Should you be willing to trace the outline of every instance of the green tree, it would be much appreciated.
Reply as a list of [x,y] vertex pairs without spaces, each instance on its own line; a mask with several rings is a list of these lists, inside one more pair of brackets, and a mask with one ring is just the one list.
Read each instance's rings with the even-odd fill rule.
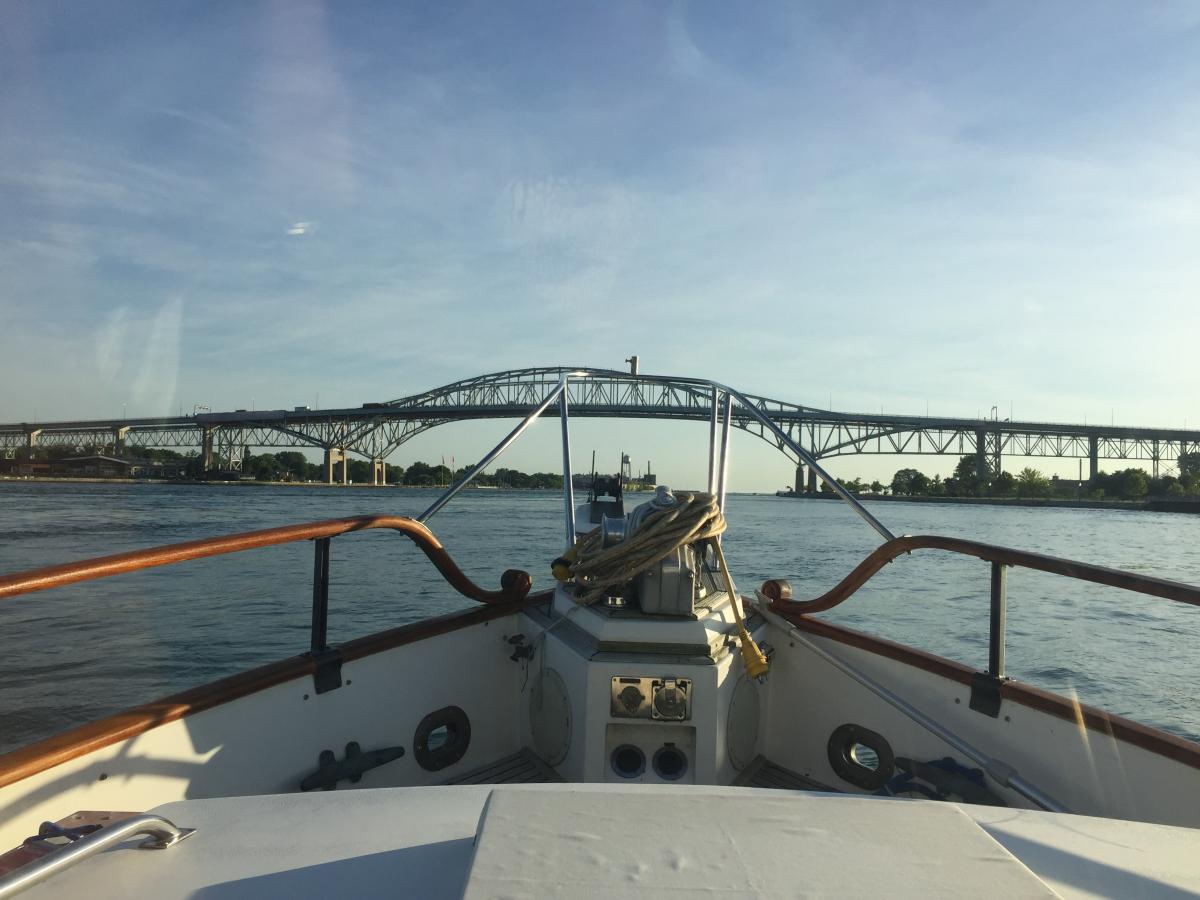
[[1146,496],[1149,490],[1149,482],[1146,474],[1143,470],[1136,468],[1130,468],[1110,473],[1100,472],[1093,481],[1093,486],[1104,491],[1107,496],[1118,499],[1135,500]]
[[1016,488],[1016,479],[1010,472],[1002,471],[992,480],[992,492],[994,496],[1005,497],[1012,496]]
[[1133,500],[1145,497],[1148,492],[1148,479],[1145,471],[1135,468],[1125,469],[1123,484],[1123,497]]
[[952,476],[955,486],[956,493],[960,496],[980,496],[984,494],[989,484],[989,480],[986,476],[981,478],[978,473],[978,463],[977,458],[974,454],[961,457]]
[[870,489],[872,493],[879,494],[883,491],[884,485],[878,480],[873,480],[870,485]]
[[284,451],[276,454],[283,477],[287,480],[294,481],[304,481],[309,480],[308,473],[310,464],[303,453],[295,451]]
[[1180,476],[1180,480],[1194,481],[1200,477],[1200,452],[1182,453],[1178,460]]
[[913,468],[907,468],[898,471],[893,478],[891,487],[893,494],[914,496],[926,494],[930,490],[931,480],[923,473]]
[[270,453],[259,455],[248,455],[243,461],[242,476],[261,481],[273,481],[281,479],[282,468],[276,456]]
[[416,461],[405,470],[403,478],[403,483],[407,485],[422,486],[426,486],[434,484],[434,471],[432,467],[421,461]]
[[1039,471],[1032,468],[1026,467],[1017,475],[1017,493],[1019,497],[1040,498],[1049,497],[1051,490],[1050,481]]

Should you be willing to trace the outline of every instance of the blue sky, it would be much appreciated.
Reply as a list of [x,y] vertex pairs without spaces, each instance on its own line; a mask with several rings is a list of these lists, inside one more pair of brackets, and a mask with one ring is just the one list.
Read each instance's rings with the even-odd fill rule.
[[[6,3],[0,29],[0,421],[163,413],[193,408],[360,405],[488,371],[545,364],[616,366],[636,352],[647,371],[710,376],[758,393],[834,408],[974,415],[995,405],[1019,418],[1200,425],[1196,356],[1200,279],[1200,8],[1192,3],[566,4]],[[588,425],[578,441],[611,454],[617,445],[691,480],[683,449],[704,430],[635,431],[619,444],[608,426]],[[429,432],[395,458],[477,455],[498,427],[464,426]],[[747,445],[744,486],[763,490],[792,480],[781,460]],[[512,457],[525,468],[555,466],[549,436]],[[888,473],[900,464],[890,459],[839,464],[844,475]],[[927,472],[954,465],[924,458]]]

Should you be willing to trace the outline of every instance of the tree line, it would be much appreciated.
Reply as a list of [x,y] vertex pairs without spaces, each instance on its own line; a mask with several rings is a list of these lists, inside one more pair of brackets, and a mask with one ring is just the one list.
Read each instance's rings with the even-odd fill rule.
[[[875,480],[868,483],[856,478],[842,483],[852,493],[891,494],[895,496],[1035,498],[1140,500],[1148,496],[1181,498],[1200,497],[1200,452],[1182,454],[1178,461],[1178,474],[1153,477],[1140,468],[1128,468],[1110,473],[1102,472],[1081,486],[1076,481],[1051,478],[1028,466],[1015,474],[1007,471],[978,473],[976,455],[962,456],[952,475],[944,479],[937,475],[930,477],[911,466],[898,470],[888,484]],[[244,453],[241,477],[264,481],[295,482],[325,482],[324,464],[311,462],[297,450],[257,455]],[[469,470],[417,461],[407,467],[385,464],[386,484],[413,486],[451,485]],[[477,477],[473,483],[481,486],[522,489],[562,489],[562,474],[541,472],[530,474],[504,467]],[[198,452],[181,453],[168,449],[138,448],[139,457],[152,462],[180,464],[187,477],[205,477]],[[91,448],[39,447],[18,449],[15,456],[21,460],[52,460],[94,453],[113,453],[112,445]],[[370,462],[352,458],[347,461],[347,478],[354,483],[369,483],[372,479]],[[586,489],[590,477],[576,474],[576,488]],[[830,492],[827,485],[822,484],[821,492]]]
[[[241,477],[254,480],[280,482],[325,482],[326,476],[324,464],[311,462],[303,453],[296,451],[283,451],[275,453],[251,454],[247,450],[242,457]],[[468,467],[453,469],[443,464],[432,465],[419,460],[406,467],[385,463],[385,480],[387,484],[411,486],[435,486],[452,484],[467,473]],[[472,484],[502,488],[529,489],[562,489],[562,474],[540,472],[531,474],[508,468],[500,468],[477,476]],[[137,448],[137,457],[150,462],[179,464],[184,477],[201,479],[205,477],[200,455],[195,450],[183,453],[168,449]],[[16,458],[23,461],[38,460],[49,461],[94,454],[112,454],[115,448],[110,444],[92,447],[46,447],[20,448],[16,453]],[[366,460],[351,458],[347,460],[347,480],[356,483],[370,483],[372,479],[371,463]],[[335,466],[335,480],[340,480],[340,470]]]
[[[248,455],[243,463],[242,476],[264,481],[326,481],[325,464],[309,462],[301,452],[286,452]],[[450,485],[467,474],[469,467],[453,469],[443,464],[432,465],[422,461],[416,461],[405,467],[385,463],[385,480],[386,484],[423,487]],[[499,468],[477,476],[472,483],[476,485],[503,488],[527,489],[562,488],[562,474],[540,472],[531,474],[508,468]],[[354,483],[368,483],[372,481],[372,468],[369,461],[351,458],[347,462],[347,478]],[[340,480],[340,462],[335,469],[335,480]]]
[[897,496],[1034,498],[1139,500],[1148,497],[1200,497],[1200,453],[1187,453],[1179,458],[1178,475],[1165,475],[1155,478],[1139,468],[1129,468],[1109,473],[1103,472],[1081,485],[1077,481],[1052,478],[1029,466],[1014,474],[1008,471],[979,473],[975,455],[962,456],[951,477],[928,476],[914,468],[903,468],[897,471],[888,485],[876,480],[866,484],[857,478],[844,484],[853,493],[889,493]]

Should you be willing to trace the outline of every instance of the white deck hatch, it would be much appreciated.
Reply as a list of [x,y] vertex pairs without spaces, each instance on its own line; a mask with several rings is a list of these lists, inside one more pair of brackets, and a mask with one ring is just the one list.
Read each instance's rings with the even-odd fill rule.
[[496,789],[491,795],[482,817],[463,900],[578,898],[592,900],[631,898],[759,898],[894,896],[900,886],[905,897],[1039,898],[1059,896],[955,805],[842,797],[838,802],[796,795],[775,798],[769,795],[701,796],[685,793],[649,793],[631,788],[604,792],[562,790],[550,793]]

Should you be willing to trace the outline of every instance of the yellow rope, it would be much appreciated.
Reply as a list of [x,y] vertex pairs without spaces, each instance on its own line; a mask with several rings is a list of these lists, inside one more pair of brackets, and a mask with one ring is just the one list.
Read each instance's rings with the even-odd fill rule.
[[719,541],[713,539],[711,543],[721,568],[725,576],[729,600],[739,632],[741,653],[745,663],[747,672],[753,678],[760,678],[766,675],[769,668],[768,661],[746,628],[742,616],[740,599],[737,594]]

